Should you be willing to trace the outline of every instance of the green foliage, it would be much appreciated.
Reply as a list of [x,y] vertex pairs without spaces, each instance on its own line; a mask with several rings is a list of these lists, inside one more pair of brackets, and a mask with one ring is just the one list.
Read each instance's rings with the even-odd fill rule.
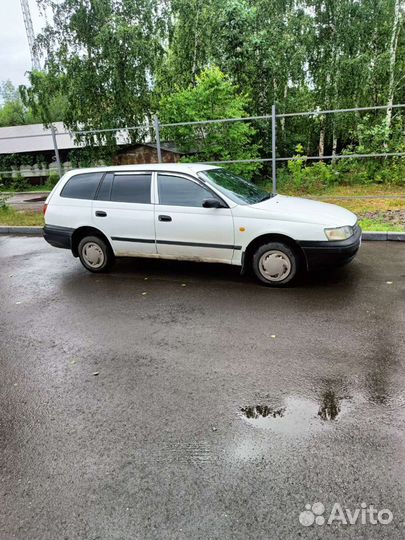
[[278,170],[278,186],[281,191],[291,189],[307,193],[321,193],[324,189],[334,185],[342,185],[353,186],[361,184],[385,184],[395,186],[405,186],[405,158],[395,157],[371,159],[361,159],[349,158],[336,160],[334,164],[327,164],[322,161],[309,165],[304,156],[299,156],[296,160],[288,162],[288,166]]
[[[404,12],[401,0],[309,0],[299,2],[272,0],[125,0],[37,0],[50,21],[36,40],[36,46],[45,59],[45,70],[30,73],[30,86],[20,88],[21,98],[10,83],[3,84],[0,126],[41,121],[46,124],[61,119],[73,131],[121,127],[143,124],[158,110],[162,123],[269,114],[274,102],[279,112],[287,112],[370,106],[405,102],[405,37]],[[336,153],[404,152],[403,109],[370,113],[321,115],[280,118],[277,124],[277,152],[279,156],[291,155],[291,149],[301,144],[300,158],[279,171],[281,179],[303,189],[337,183],[403,183],[403,159],[371,160],[346,159],[327,164],[305,160],[305,156],[328,155]],[[162,130],[162,140],[172,140],[190,154],[187,159],[208,161],[270,157],[271,123],[266,120],[252,123],[243,122]],[[78,136],[88,146],[71,155],[73,163],[81,166],[93,164],[100,158],[109,163],[116,144],[114,133]],[[258,164],[231,166],[235,171],[253,177],[259,168]],[[149,133],[146,129],[130,132],[131,142],[141,142]]]
[[405,152],[405,136],[403,119],[401,116],[395,117],[390,127],[387,124],[386,119],[377,121],[368,115],[358,125],[356,131],[353,135],[357,137],[359,142],[356,148],[356,153],[372,153],[395,152]]
[[[16,89],[10,80],[0,83],[0,127],[23,125],[37,123],[49,123],[53,121],[62,120],[63,116],[63,107],[66,105],[64,96],[55,97],[48,87],[39,93],[39,85],[35,89],[35,98],[28,99],[28,95],[34,96],[34,89],[22,87]],[[32,80],[39,78],[48,78],[48,76],[42,73],[34,72],[29,75]],[[42,114],[43,105],[48,104],[47,115]],[[42,108],[36,105],[41,102]]]
[[68,157],[69,161],[71,162],[73,167],[88,167],[95,166],[97,162],[103,161],[102,162],[108,165],[112,164],[112,159],[114,154],[114,150],[112,146],[102,147],[104,146],[86,146],[88,147],[77,148],[70,151]]
[[[64,0],[57,2],[50,0],[41,0],[42,7],[51,11],[53,19],[37,38],[37,46],[46,58],[44,73],[30,73],[31,88],[21,88],[26,100],[32,107],[41,112],[44,121],[49,121],[49,99],[63,95],[68,105],[64,110],[63,119],[66,126],[74,131],[129,126],[143,123],[151,108],[151,81],[163,52],[162,45],[166,9],[158,0],[123,0],[119,2],[112,0],[94,0],[90,2],[81,0]],[[115,147],[116,142],[113,134],[104,134],[95,138]],[[134,139],[141,140],[145,133],[133,131],[130,136]],[[92,143],[94,138],[83,136],[81,140]]]
[[289,161],[286,169],[281,169],[279,176],[279,185],[282,187],[290,186],[296,189],[305,192],[314,192],[321,191],[322,189],[331,185],[337,180],[337,172],[330,166],[321,161],[306,167],[306,156],[297,156],[297,159]]
[[0,171],[10,171],[14,168],[26,165],[27,166],[31,166],[36,164],[39,166],[47,165],[47,160],[45,156],[41,154],[27,153],[23,153],[19,154],[6,154],[0,155]]
[[46,183],[46,185],[48,188],[53,189],[59,180],[60,178],[59,174],[58,174],[55,172],[51,172]]
[[334,165],[334,169],[338,174],[337,178],[339,183],[343,185],[370,184],[376,184],[383,183],[391,185],[405,186],[405,158],[395,157],[388,157],[386,158],[362,159],[344,159],[340,160]]
[[[237,118],[246,116],[246,110],[249,102],[246,96],[238,93],[237,88],[216,66],[205,70],[197,77],[195,86],[190,85],[185,89],[178,88],[173,94],[161,100],[160,105],[160,116],[162,123],[200,121],[221,118]],[[253,159],[258,157],[258,145],[252,142],[255,132],[249,122],[238,122],[215,124],[203,124],[195,126],[186,126],[171,128],[165,128],[162,132],[165,138],[176,141],[182,151],[190,152],[187,161],[210,161],[240,159]],[[234,164],[229,167],[234,171],[250,177],[259,170],[261,164],[255,163],[247,164]]]
[[399,224],[395,224],[388,222],[388,223],[382,219],[370,219],[367,218],[359,220],[359,223],[363,231],[372,231],[389,232],[393,232],[397,231],[400,232],[404,232],[404,226]]
[[15,210],[13,207],[5,205],[3,207],[0,203],[0,225],[19,226],[41,226],[44,224],[43,215],[41,212],[29,211],[23,212]]
[[11,180],[10,185],[10,189],[13,191],[25,191],[29,190],[30,186],[30,185],[26,178],[25,178],[20,174],[18,174]]
[[[302,2],[281,2],[277,0],[206,0],[177,0],[172,2],[174,17],[174,27],[168,37],[168,45],[157,81],[156,93],[161,97],[169,93],[177,82],[184,88],[195,81],[196,75],[208,65],[216,65],[225,73],[250,97],[249,115],[269,114],[272,104],[276,103],[279,111],[287,112],[375,105],[405,102],[405,88],[402,80],[405,69],[405,51],[404,12],[398,8],[401,0],[339,0],[306,0]],[[302,141],[309,156],[319,153],[330,154],[335,149],[358,143],[357,126],[361,121],[361,115],[350,113],[310,117],[288,118],[279,122],[278,151],[285,155],[288,149]],[[270,122],[257,122],[255,139],[262,147],[267,158],[270,141]],[[386,117],[388,129],[391,115],[381,110],[373,121]]]
[[35,122],[35,118],[29,109],[25,107],[19,95],[18,91],[9,80],[1,83],[0,86],[0,102],[3,102],[0,106],[0,127],[12,126],[17,125],[27,124]]
[[171,93],[173,87],[187,88],[189,84],[194,84],[199,73],[206,68],[211,56],[211,49],[217,39],[216,32],[216,22],[223,3],[221,0],[172,0],[170,5],[171,11],[166,14],[171,17],[168,21],[168,46],[161,58],[161,62],[156,67],[156,84],[154,91],[156,104],[160,103],[159,99]]
[[40,72],[34,71],[29,73],[30,86],[20,85],[19,90],[22,103],[30,110],[33,117],[35,122],[42,123],[47,126],[56,121],[65,121],[66,113],[68,109],[68,96],[64,93],[63,82],[63,78],[57,75],[53,71],[45,72]]

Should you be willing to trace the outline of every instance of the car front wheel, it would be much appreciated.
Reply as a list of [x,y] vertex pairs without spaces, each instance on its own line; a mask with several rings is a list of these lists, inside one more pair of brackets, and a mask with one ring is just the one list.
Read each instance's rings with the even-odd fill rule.
[[84,267],[88,270],[95,273],[107,272],[111,267],[114,261],[114,255],[109,245],[102,239],[96,236],[87,236],[80,241],[78,247],[78,252],[80,260]]
[[298,264],[298,257],[290,247],[283,243],[279,242],[270,242],[259,247],[254,254],[252,264],[254,273],[257,279],[262,283],[268,286],[278,287],[285,286],[291,282],[297,274]]

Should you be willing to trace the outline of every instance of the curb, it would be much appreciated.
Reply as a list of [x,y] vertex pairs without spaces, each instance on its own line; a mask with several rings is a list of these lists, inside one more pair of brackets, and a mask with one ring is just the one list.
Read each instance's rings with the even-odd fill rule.
[[405,241],[405,232],[371,232],[373,231],[367,232],[367,231],[362,233],[362,240],[367,241]]
[[[405,241],[405,232],[366,232],[368,231],[362,233],[362,240],[367,241]],[[29,235],[42,236],[43,232],[42,226],[0,226],[0,234],[21,235]]]
[[43,228],[40,226],[0,226],[0,234],[21,235],[29,235],[42,236],[43,232]]
[[41,191],[0,191],[0,196],[3,195],[8,195],[6,196],[12,195],[10,196],[23,195],[42,194],[47,194],[51,193],[51,191],[45,190]]

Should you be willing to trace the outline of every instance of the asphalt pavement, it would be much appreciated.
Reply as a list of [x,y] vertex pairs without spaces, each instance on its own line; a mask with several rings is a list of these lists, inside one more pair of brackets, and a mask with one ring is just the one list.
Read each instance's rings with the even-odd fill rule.
[[[294,288],[268,290],[229,266],[144,260],[121,260],[110,275],[90,275],[69,252],[49,247],[42,238],[1,236],[0,245],[0,540],[33,540],[92,539],[222,539],[399,539],[404,537],[404,274],[405,244],[393,242],[364,242],[357,258],[348,267],[302,278]],[[366,514],[371,505],[381,513],[375,525]],[[351,526],[346,509],[357,520]],[[327,524],[333,509],[336,519]]]
[[17,193],[5,199],[7,204],[16,210],[32,211],[42,212],[45,201],[49,193],[47,192],[34,192],[28,193],[20,192],[22,193]]

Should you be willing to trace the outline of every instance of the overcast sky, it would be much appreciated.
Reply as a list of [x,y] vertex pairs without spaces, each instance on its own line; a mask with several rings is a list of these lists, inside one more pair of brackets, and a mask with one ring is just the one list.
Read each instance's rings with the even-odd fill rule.
[[[31,68],[31,59],[21,8],[20,0],[0,0],[0,82],[9,79],[16,85],[28,82],[24,73]],[[29,0],[29,2],[35,35],[39,32],[45,23],[40,15],[37,7],[36,0]]]

